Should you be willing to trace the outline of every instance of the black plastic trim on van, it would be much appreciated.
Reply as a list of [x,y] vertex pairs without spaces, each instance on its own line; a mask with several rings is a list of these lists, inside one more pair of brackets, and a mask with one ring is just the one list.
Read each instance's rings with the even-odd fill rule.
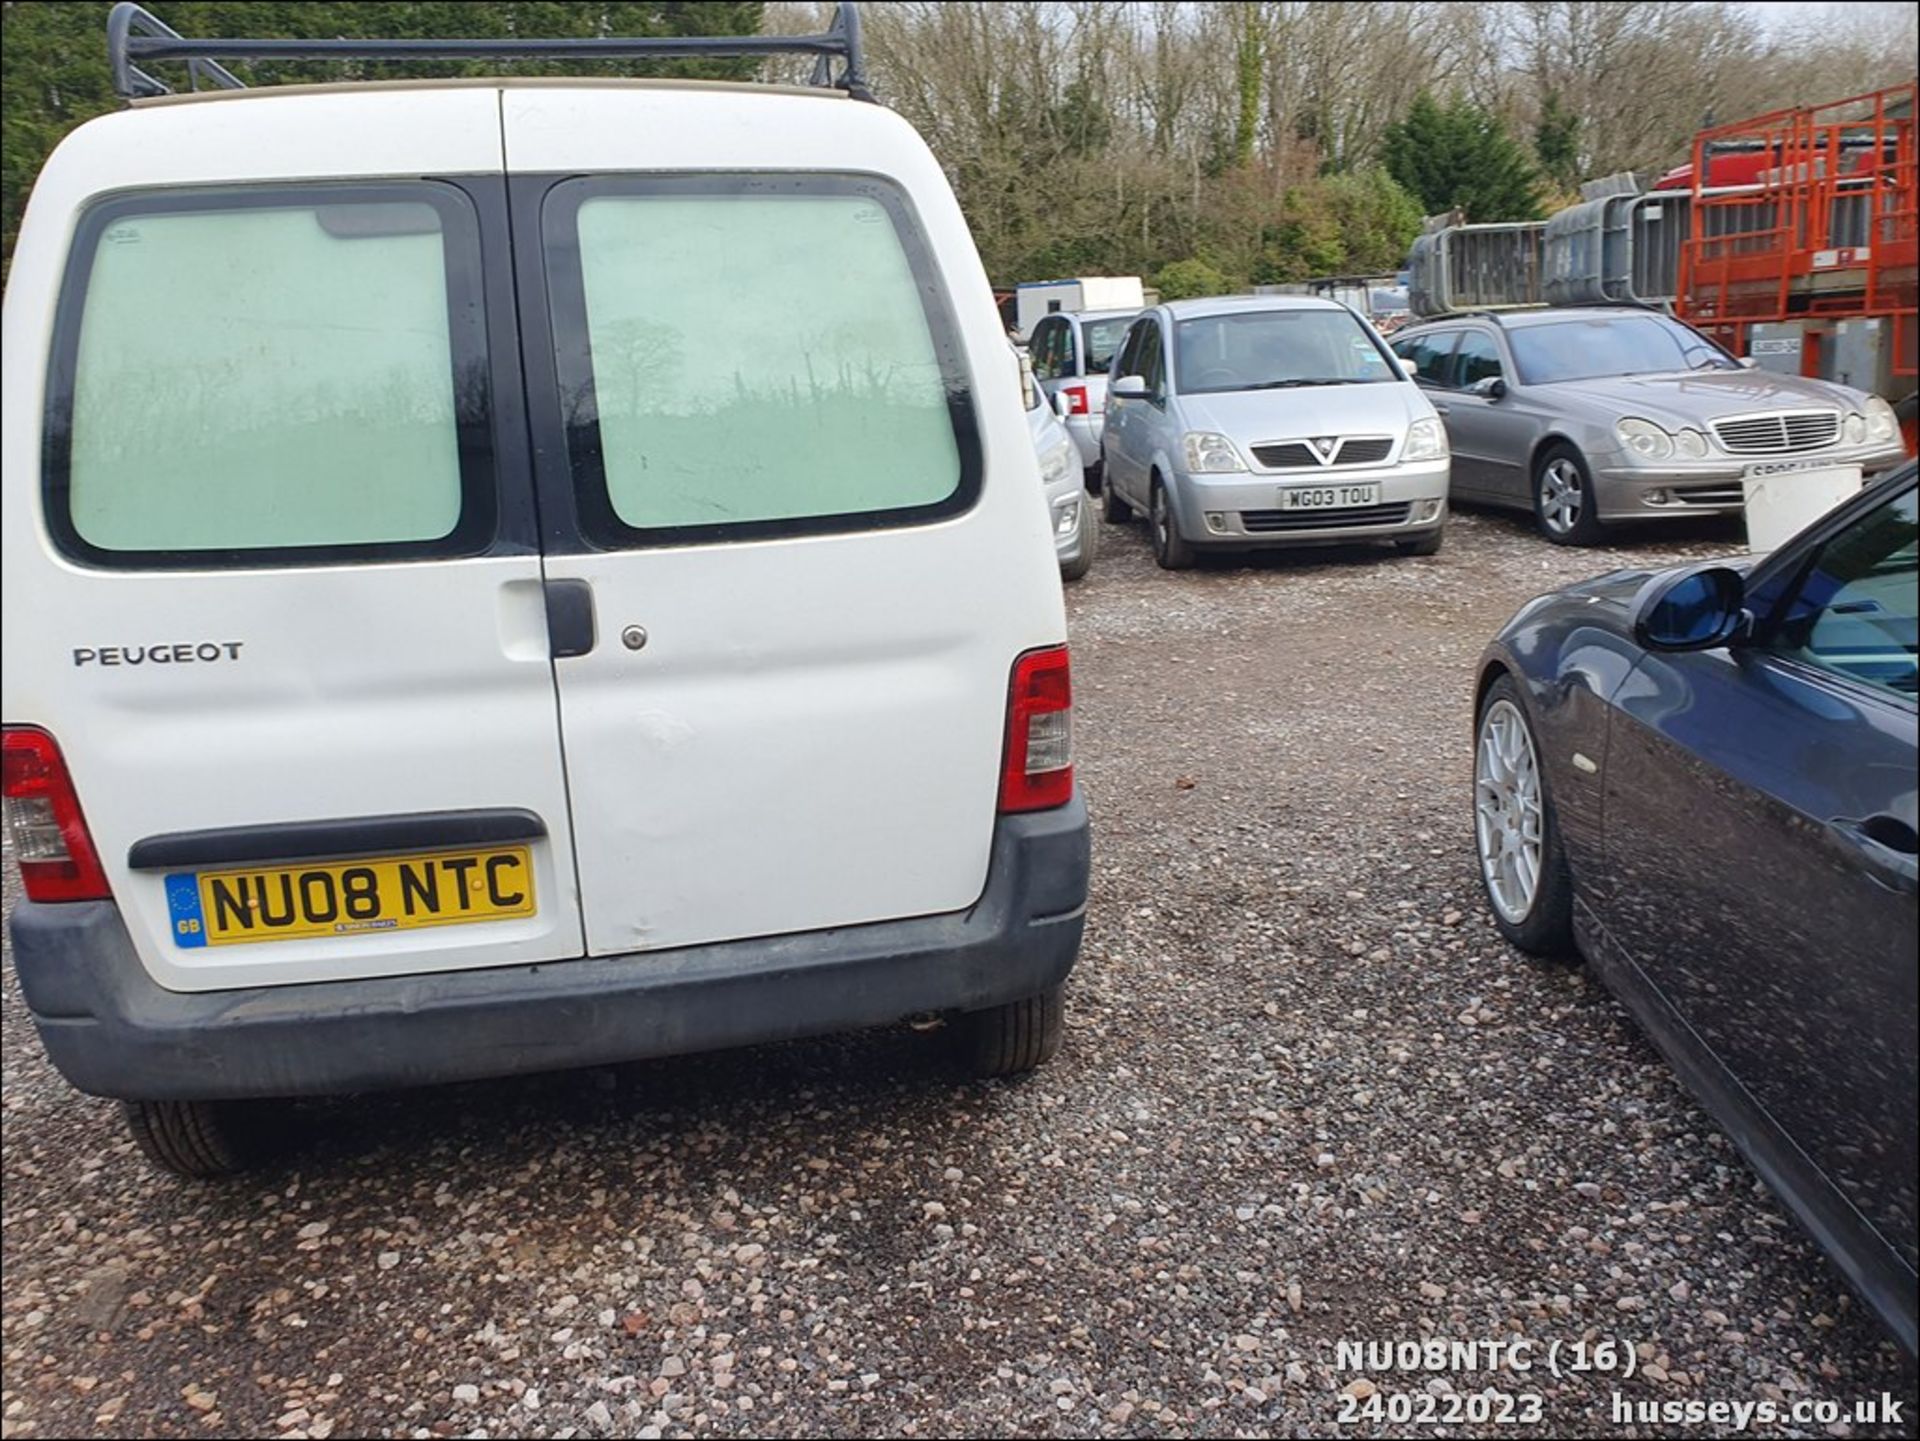
[[539,814],[523,808],[491,808],[268,824],[161,834],[135,841],[128,851],[128,866],[137,871],[431,849],[446,849],[540,839],[548,830]]
[[[538,550],[537,521],[525,471],[527,438],[520,394],[503,177],[438,179],[311,181],[120,192],[97,200],[82,212],[69,253],[57,307],[43,420],[42,487],[47,528],[59,552],[86,566],[124,570],[239,569],[456,558],[485,554],[529,554]],[[461,506],[452,531],[427,540],[172,550],[121,550],[95,546],[78,533],[71,511],[71,469],[76,372],[87,292],[98,247],[111,225],[135,216],[331,205],[428,204],[438,213],[444,249]]]
[[1033,995],[1063,982],[1074,965],[1082,937],[1090,865],[1088,815],[1079,797],[1060,809],[998,818],[984,893],[964,911],[793,934],[582,959],[197,992],[167,991],[143,967],[118,904],[108,901],[18,904],[13,914],[14,964],[22,994],[54,1066],[73,1086],[94,1094],[151,1100],[332,1094],[608,1064],[883,1025],[926,1012],[972,1011]]
[[[947,288],[908,194],[888,177],[860,172],[782,171],[679,174],[516,175],[509,178],[523,358],[545,552],[561,554],[863,532],[920,525],[966,512],[978,501],[984,473],[984,451],[968,361]],[[881,205],[891,221],[917,287],[945,391],[958,459],[955,488],[938,502],[890,509],[696,525],[640,528],[627,525],[614,511],[603,466],[576,214],[585,201],[605,196],[857,196]]]

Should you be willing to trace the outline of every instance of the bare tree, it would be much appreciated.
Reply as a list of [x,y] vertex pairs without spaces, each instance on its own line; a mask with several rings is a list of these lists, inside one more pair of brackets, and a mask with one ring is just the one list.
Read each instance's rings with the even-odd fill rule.
[[[1332,214],[1327,206],[1289,200],[1323,184],[1321,176],[1363,170],[1377,161],[1382,136],[1422,90],[1472,100],[1529,136],[1549,96],[1577,119],[1577,167],[1583,175],[1662,169],[1686,159],[1692,136],[1709,117],[1723,120],[1912,79],[1916,7],[1910,3],[1861,3],[1771,25],[1729,0],[1516,0],[1503,4],[1393,0],[893,0],[864,7],[876,92],[920,128],[952,178],[991,273],[1003,280],[1030,278],[1032,270],[1152,270],[1174,258],[1201,257],[1237,280],[1276,266],[1289,270],[1300,216]],[[770,4],[768,28],[791,32],[824,28],[831,3]],[[1320,225],[1311,248],[1317,256],[1340,239]],[[805,69],[791,64],[777,74],[798,80]]]

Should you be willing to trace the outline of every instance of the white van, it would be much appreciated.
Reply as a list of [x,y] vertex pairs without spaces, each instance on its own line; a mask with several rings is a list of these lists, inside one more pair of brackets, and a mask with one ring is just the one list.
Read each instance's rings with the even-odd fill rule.
[[[937,163],[906,121],[864,98],[853,12],[818,37],[741,39],[730,54],[802,47],[843,72],[821,87],[551,80],[355,84],[167,95],[137,66],[194,52],[137,7],[119,6],[109,35],[129,108],[73,131],[41,172],[20,233],[4,309],[4,790],[26,897],[12,919],[18,980],[53,1063],[80,1090],[124,1099],[133,1134],[161,1166],[204,1176],[245,1161],[236,1100],[333,1093],[605,1063],[946,1015],[980,1073],[1022,1072],[1053,1054],[1088,888],[1088,821],[1073,784],[1064,608],[1017,376],[969,230]],[[594,54],[689,54],[683,41],[594,41]],[[382,42],[301,42],[306,53],[382,55]],[[524,42],[450,42],[437,53],[497,55]]]

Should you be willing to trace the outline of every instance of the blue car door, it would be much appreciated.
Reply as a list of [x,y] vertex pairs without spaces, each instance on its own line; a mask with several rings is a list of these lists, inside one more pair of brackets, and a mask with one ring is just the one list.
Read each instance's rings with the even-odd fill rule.
[[1675,1012],[1664,1029],[1700,1063],[1719,1065],[1752,1105],[1747,1120],[1778,1129],[1910,1269],[1915,1265],[1916,1035],[1916,493],[1912,485],[1842,519],[1756,578],[1757,632],[1750,643],[1704,651],[1648,654],[1616,695],[1607,759],[1603,830],[1608,880],[1604,927]]

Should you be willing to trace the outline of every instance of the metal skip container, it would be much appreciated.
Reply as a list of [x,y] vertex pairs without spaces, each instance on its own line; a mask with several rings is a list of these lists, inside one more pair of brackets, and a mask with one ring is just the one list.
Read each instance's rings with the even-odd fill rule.
[[1628,298],[1631,275],[1631,205],[1642,189],[1637,177],[1628,171],[1585,183],[1581,188],[1582,202],[1555,213],[1548,219],[1543,239],[1543,293],[1548,304],[1566,306],[1616,303]]
[[1409,259],[1409,306],[1417,316],[1439,315],[1460,310],[1532,307],[1543,304],[1542,251],[1547,222],[1480,224],[1449,224],[1450,217],[1434,217],[1427,232],[1415,240]]
[[1691,194],[1676,190],[1642,192],[1634,176],[1625,174],[1587,184],[1582,202],[1558,212],[1547,221],[1543,245],[1544,293],[1548,304],[1566,306],[1604,304],[1666,305],[1677,296],[1680,254],[1689,232]]
[[1690,233],[1692,198],[1688,191],[1656,190],[1632,198],[1628,214],[1628,242],[1629,280],[1622,299],[1646,305],[1667,304],[1677,299],[1680,257]]

